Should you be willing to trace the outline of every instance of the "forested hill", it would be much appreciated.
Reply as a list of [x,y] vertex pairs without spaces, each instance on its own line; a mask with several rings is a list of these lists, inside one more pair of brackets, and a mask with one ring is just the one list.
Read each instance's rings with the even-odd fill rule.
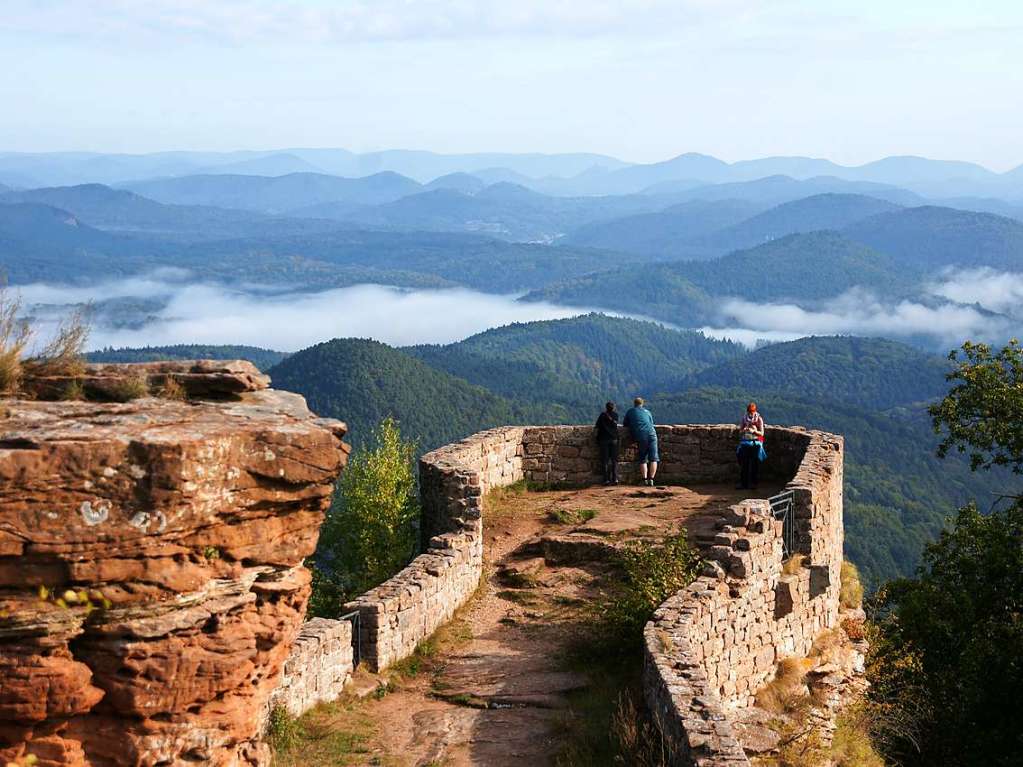
[[515,399],[546,400],[587,408],[607,398],[624,398],[657,391],[678,390],[686,376],[716,363],[743,358],[747,351],[736,343],[711,339],[696,331],[677,331],[652,322],[592,314],[563,320],[518,323],[480,333],[461,342],[445,346],[410,347],[407,351],[437,367]]
[[523,300],[542,300],[578,306],[602,306],[625,312],[634,312],[684,326],[700,326],[716,320],[722,297],[735,297],[760,302],[798,297],[808,300],[828,299],[856,287],[868,288],[884,294],[902,295],[916,283],[916,270],[900,267],[891,257],[835,232],[812,232],[790,235],[747,250],[738,251],[712,260],[646,264],[620,269],[606,273],[591,273],[553,284],[527,294]]
[[752,353],[703,370],[691,376],[687,382],[692,387],[708,386],[737,387],[753,392],[773,392],[805,401],[831,402],[874,409],[883,409],[939,398],[947,389],[945,376],[949,369],[947,361],[938,356],[924,353],[897,342],[882,339],[850,337],[808,337],[787,343],[768,345]]
[[416,441],[421,450],[428,450],[486,428],[540,419],[544,422],[564,420],[568,414],[556,408],[522,407],[500,395],[434,368],[404,352],[375,341],[356,339],[335,339],[295,353],[269,371],[274,387],[302,393],[314,411],[323,416],[339,418],[348,423],[351,442],[359,444],[383,418],[390,416],[398,420],[404,435]]

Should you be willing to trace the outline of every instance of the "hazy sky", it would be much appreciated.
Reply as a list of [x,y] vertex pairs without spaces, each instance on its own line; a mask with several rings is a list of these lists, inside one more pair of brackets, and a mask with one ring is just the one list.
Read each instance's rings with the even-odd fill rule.
[[696,150],[732,160],[775,154],[807,154],[852,164],[901,153],[977,161],[999,171],[1023,164],[1023,2],[1013,0],[333,0],[3,0],[0,9],[0,150],[88,149],[114,151],[340,146],[360,151],[383,148],[420,148],[441,151],[596,151],[645,162]]

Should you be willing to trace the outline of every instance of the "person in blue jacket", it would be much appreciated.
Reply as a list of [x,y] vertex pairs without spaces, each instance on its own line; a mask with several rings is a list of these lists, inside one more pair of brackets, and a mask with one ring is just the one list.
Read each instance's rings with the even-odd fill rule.
[[644,407],[644,400],[637,396],[634,400],[634,406],[627,411],[623,420],[623,426],[627,428],[637,444],[637,460],[640,465],[642,481],[644,485],[653,486],[659,461],[657,436],[652,415],[649,410]]

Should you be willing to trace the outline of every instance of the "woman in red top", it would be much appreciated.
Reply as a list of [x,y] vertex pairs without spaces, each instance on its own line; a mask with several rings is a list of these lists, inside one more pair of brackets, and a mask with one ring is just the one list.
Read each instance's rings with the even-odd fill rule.
[[740,482],[737,487],[741,489],[756,489],[758,485],[759,466],[762,454],[765,429],[763,418],[759,413],[755,402],[750,402],[740,425],[740,444],[737,451],[737,456],[740,467]]

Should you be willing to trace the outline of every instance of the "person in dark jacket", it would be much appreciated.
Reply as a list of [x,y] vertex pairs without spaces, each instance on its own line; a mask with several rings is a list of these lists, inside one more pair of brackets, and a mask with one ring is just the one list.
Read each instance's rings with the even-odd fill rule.
[[609,401],[605,404],[605,409],[598,418],[595,425],[602,469],[604,474],[604,485],[618,484],[617,467],[619,448],[618,414],[614,402]]

